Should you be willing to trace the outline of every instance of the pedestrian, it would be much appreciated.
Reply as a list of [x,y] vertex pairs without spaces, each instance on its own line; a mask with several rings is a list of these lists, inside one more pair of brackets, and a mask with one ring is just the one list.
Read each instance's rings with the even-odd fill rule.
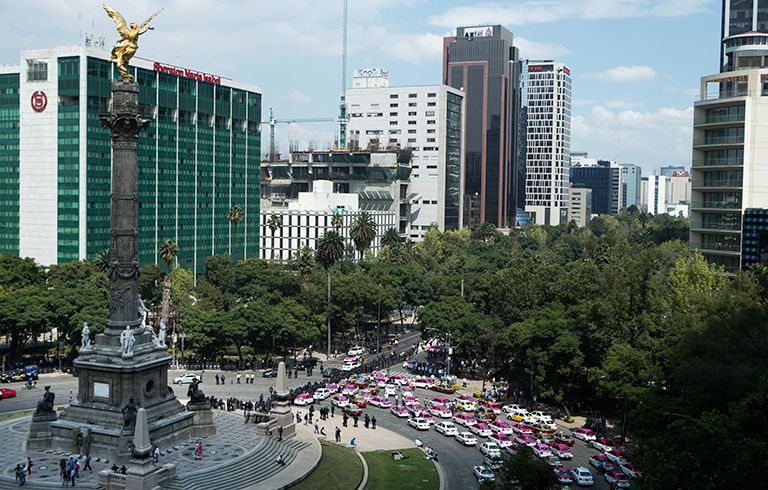
[[332,403],[331,408],[331,417],[334,417],[335,406]]
[[225,383],[225,378],[224,374],[221,374],[221,384],[224,385]]
[[215,376],[215,381],[216,385],[219,385],[219,380],[220,380],[218,372]]
[[160,450],[159,447],[155,447],[155,449],[153,453],[153,464],[155,464],[156,465],[159,461],[160,454]]
[[375,416],[371,418],[371,421],[372,429],[376,430],[376,420]]
[[236,376],[237,384],[240,384],[241,382],[241,377],[240,373],[236,373]]
[[297,411],[296,416],[296,423],[299,424],[301,423],[302,419],[300,412]]
[[356,445],[356,437],[353,437],[350,442],[350,446],[355,447]]
[[368,414],[366,412],[364,419],[364,426],[367,430],[369,428],[370,420],[370,418]]
[[315,422],[314,425],[314,432],[315,434],[319,434],[319,426],[318,422]]
[[282,441],[283,433],[283,426],[279,426],[278,429],[278,433],[279,439],[277,440]]
[[326,436],[326,435],[325,431],[324,426],[320,428],[320,435],[325,436]]
[[20,484],[19,486],[24,486],[24,485],[26,481],[26,475],[25,471],[23,467],[19,466],[19,470],[18,477]]
[[359,418],[358,415],[354,415],[353,417],[354,425],[355,428],[358,427],[358,422]]
[[21,465],[19,464],[17,464],[15,470],[15,479],[17,482],[20,478],[20,475],[22,472],[23,471]]
[[335,439],[336,443],[340,443],[341,441],[341,431],[339,427],[337,426],[335,429]]
[[195,452],[195,459],[202,459],[203,457],[203,448],[202,441],[198,439]]
[[27,475],[31,475],[32,465],[32,461],[30,457],[28,456],[26,469],[27,473]]
[[88,454],[86,454],[84,467],[83,470],[84,471],[86,470],[93,471],[90,463],[92,459],[90,455]]
[[309,416],[310,415],[306,414],[304,416],[304,425],[307,426],[309,422]]
[[285,466],[285,462],[282,455],[278,455],[278,457],[276,461],[277,464],[281,466]]

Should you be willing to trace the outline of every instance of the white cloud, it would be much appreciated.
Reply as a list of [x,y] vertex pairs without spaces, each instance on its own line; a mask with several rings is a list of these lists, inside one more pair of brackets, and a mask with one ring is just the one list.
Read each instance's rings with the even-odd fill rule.
[[514,44],[520,49],[520,57],[524,59],[559,59],[571,52],[565,47],[554,43],[533,41],[519,36],[515,38]]
[[442,50],[443,36],[431,33],[424,33],[426,34],[412,35],[406,34],[396,35],[396,40],[386,45],[385,50],[394,57],[413,64],[419,64],[425,62],[433,62],[442,58]]
[[483,3],[472,5],[454,7],[429,18],[430,23],[440,26],[453,27],[464,25],[491,24],[522,25],[536,23],[547,23],[565,19],[595,20],[609,18],[623,18],[656,16],[660,17],[689,15],[706,10],[712,5],[712,0],[533,0],[526,0],[517,2],[501,3]]
[[296,102],[305,103],[311,101],[311,97],[300,91],[292,91],[283,97],[289,100]]
[[589,73],[584,76],[588,78],[604,80],[615,82],[626,82],[647,81],[655,79],[657,75],[656,71],[652,68],[648,66],[639,66],[619,66],[602,71]]
[[664,107],[652,112],[645,112],[629,110],[619,110],[613,111],[602,105],[595,105],[588,111],[574,116],[572,122],[572,149],[587,151],[594,157],[644,165],[648,168],[657,167],[663,163],[690,164],[693,108]]

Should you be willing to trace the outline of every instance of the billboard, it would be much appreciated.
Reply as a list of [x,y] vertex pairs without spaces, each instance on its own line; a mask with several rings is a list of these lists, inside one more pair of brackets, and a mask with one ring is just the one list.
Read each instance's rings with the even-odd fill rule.
[[465,27],[463,34],[464,38],[469,39],[480,37],[493,37],[493,26],[482,26],[480,27]]

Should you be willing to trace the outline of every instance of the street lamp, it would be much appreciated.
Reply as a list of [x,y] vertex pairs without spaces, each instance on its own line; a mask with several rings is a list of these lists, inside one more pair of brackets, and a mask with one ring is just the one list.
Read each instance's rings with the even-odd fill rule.
[[379,352],[380,346],[380,321],[381,299],[381,290],[382,284],[380,283],[378,284],[379,288],[379,297],[377,315],[377,335],[376,350],[376,354],[380,353]]

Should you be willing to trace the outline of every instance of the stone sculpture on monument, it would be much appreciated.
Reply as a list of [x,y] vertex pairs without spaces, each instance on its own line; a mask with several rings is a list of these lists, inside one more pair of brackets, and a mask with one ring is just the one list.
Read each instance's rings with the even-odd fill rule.
[[91,348],[90,330],[88,326],[87,322],[83,322],[83,327],[81,333],[81,350],[86,350]]

